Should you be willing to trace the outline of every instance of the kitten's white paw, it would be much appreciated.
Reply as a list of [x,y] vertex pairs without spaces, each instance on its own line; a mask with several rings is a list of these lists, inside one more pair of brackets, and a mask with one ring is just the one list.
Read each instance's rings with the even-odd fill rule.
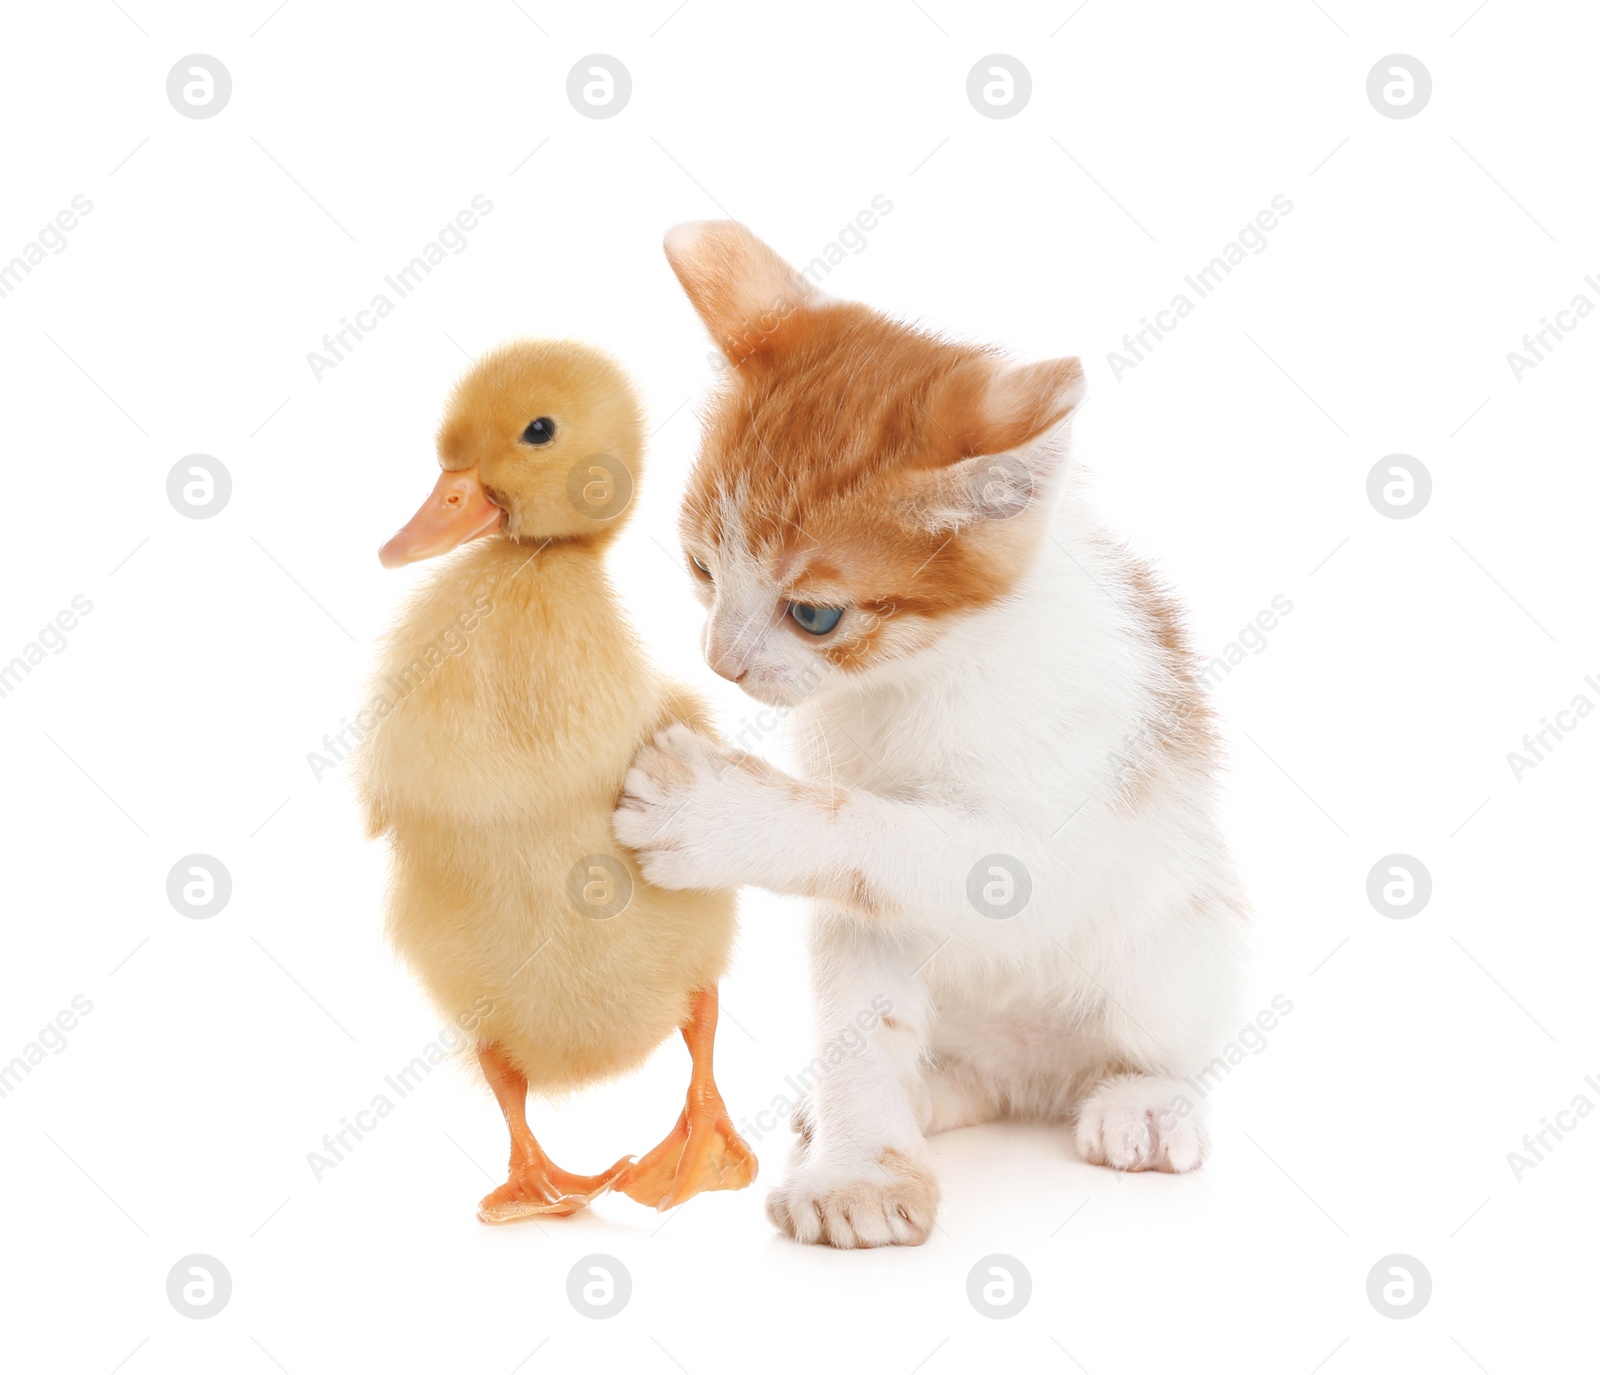
[[933,1227],[939,1189],[931,1169],[896,1150],[885,1150],[875,1162],[861,1162],[853,1167],[800,1164],[784,1184],[769,1194],[766,1206],[770,1221],[794,1240],[810,1244],[826,1244],[845,1249],[893,1245],[921,1245]]
[[1118,1075],[1102,1083],[1080,1106],[1075,1135],[1077,1149],[1087,1162],[1126,1171],[1155,1170],[1180,1174],[1200,1167],[1209,1153],[1209,1138],[1198,1110],[1179,1111],[1187,1103],[1177,1082],[1138,1075]]
[[657,733],[638,753],[625,778],[623,792],[613,816],[613,832],[619,842],[633,850],[644,876],[658,886],[675,889],[732,887],[739,882],[726,838],[740,817],[741,793],[748,790],[747,779],[725,751],[680,723]]

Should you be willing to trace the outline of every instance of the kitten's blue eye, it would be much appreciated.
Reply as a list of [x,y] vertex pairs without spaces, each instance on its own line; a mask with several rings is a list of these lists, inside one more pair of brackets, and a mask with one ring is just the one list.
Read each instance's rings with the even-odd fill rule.
[[810,634],[819,636],[828,633],[839,623],[843,613],[841,608],[819,607],[796,603],[791,603],[789,607],[790,615],[801,628]]
[[690,560],[695,569],[701,574],[707,577],[712,576],[709,567],[696,556],[690,555]]

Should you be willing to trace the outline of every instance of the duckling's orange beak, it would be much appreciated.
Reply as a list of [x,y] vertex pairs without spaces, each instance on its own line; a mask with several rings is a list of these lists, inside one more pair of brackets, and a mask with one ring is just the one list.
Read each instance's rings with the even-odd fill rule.
[[498,528],[504,515],[503,509],[489,501],[475,469],[443,472],[430,495],[410,521],[381,548],[379,556],[383,567],[392,568],[442,554]]

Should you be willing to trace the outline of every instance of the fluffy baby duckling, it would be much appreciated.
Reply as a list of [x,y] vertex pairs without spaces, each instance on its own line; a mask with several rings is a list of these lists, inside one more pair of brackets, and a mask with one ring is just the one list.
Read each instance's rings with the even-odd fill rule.
[[[395,945],[445,1016],[480,1010],[478,1060],[511,1130],[509,1180],[482,1200],[478,1216],[487,1223],[577,1211],[609,1187],[663,1210],[705,1189],[744,1187],[756,1177],[757,1160],[734,1130],[711,1074],[718,990],[736,928],[733,892],[674,892],[653,887],[612,837],[611,815],[636,750],[674,722],[709,732],[704,704],[650,667],[607,578],[601,557],[624,520],[644,450],[640,408],[628,379],[607,355],[570,341],[512,343],[484,357],[458,385],[436,439],[441,473],[429,499],[379,553],[387,568],[461,549],[417,589],[387,641],[378,671],[380,720],[363,742],[358,778],[371,835],[388,835],[394,862],[387,923]],[[670,1135],[636,1163],[626,1156],[598,1175],[576,1176],[551,1163],[525,1121],[526,1093],[570,1090],[637,1067],[675,1029],[681,1029],[694,1063],[686,1108]]]

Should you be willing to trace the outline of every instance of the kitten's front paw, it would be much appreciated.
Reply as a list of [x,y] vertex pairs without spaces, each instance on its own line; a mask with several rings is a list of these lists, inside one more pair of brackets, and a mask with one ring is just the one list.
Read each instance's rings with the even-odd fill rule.
[[730,831],[743,814],[732,756],[680,723],[659,732],[641,748],[625,778],[623,792],[613,816],[613,831],[618,841],[633,851],[644,877],[658,886],[675,889],[712,889],[738,886],[728,842]]
[[826,1244],[845,1249],[895,1245],[921,1245],[932,1230],[938,1201],[938,1185],[930,1169],[896,1150],[885,1150],[875,1162],[864,1161],[854,1166],[801,1164],[794,1169],[787,1181],[768,1196],[766,1207],[770,1221],[794,1240],[811,1244]]
[[1078,1151],[1087,1162],[1125,1171],[1153,1170],[1174,1173],[1191,1171],[1203,1164],[1209,1150],[1209,1138],[1197,1110],[1180,1111],[1180,1104],[1188,1105],[1180,1086],[1173,1081],[1137,1075],[1119,1075],[1101,1084],[1080,1107],[1075,1135]]

